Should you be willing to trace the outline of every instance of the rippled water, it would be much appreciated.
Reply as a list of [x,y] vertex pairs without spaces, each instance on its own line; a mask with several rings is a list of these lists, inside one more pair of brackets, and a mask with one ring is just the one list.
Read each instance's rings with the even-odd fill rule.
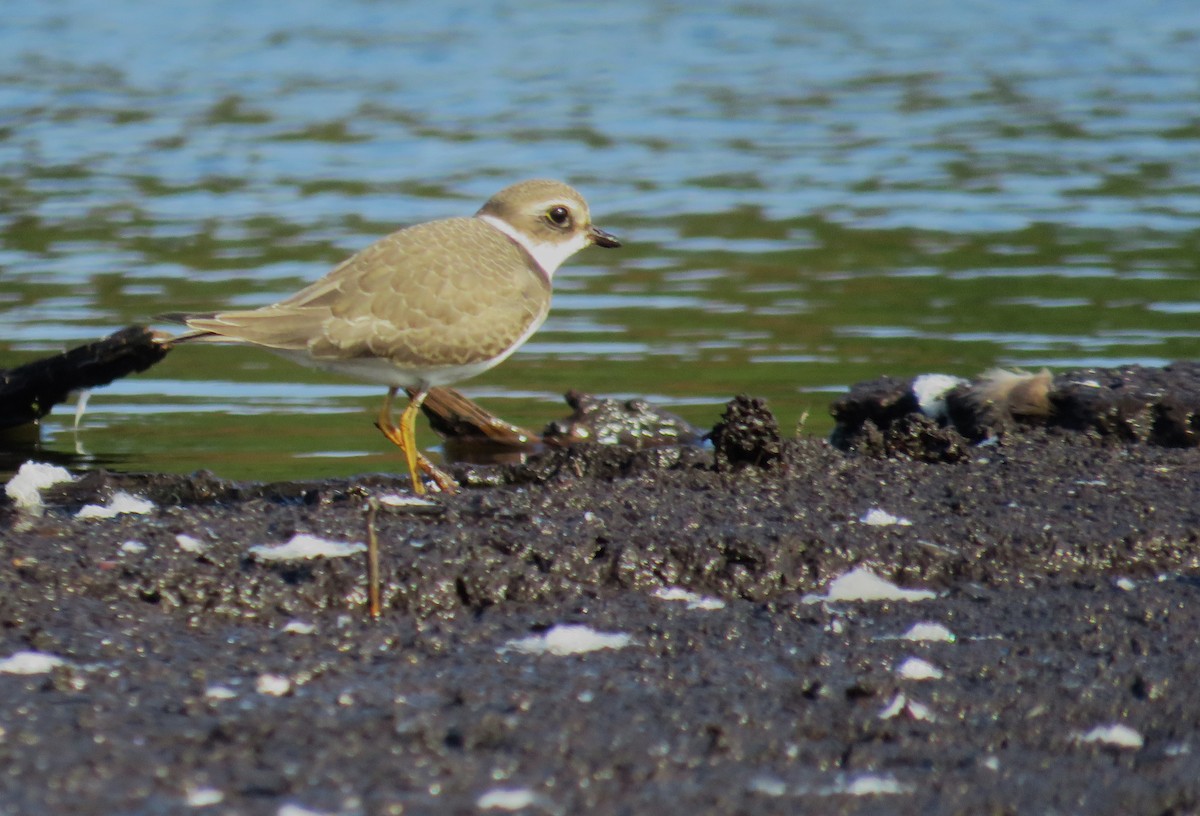
[[[767,396],[788,429],[807,411],[807,430],[824,434],[831,396],[857,379],[933,371],[970,375],[993,365],[1070,367],[1193,358],[1200,352],[1200,294],[1195,281],[1200,245],[1200,19],[1191,0],[1091,4],[1067,0],[1000,4],[771,1],[752,3],[441,3],[330,2],[158,4],[30,1],[6,4],[0,47],[0,366],[17,364],[166,311],[261,305],[295,290],[356,249],[401,224],[471,212],[497,188],[526,176],[560,176],[586,192],[598,222],[626,239],[626,250],[583,252],[559,272],[554,310],[544,329],[513,358],[463,389],[511,421],[537,427],[564,412],[558,395],[569,388],[657,400],[707,427],[734,392]],[[181,471],[206,467],[230,477],[316,476],[404,468],[370,424],[381,390],[313,372],[252,349],[182,348],[153,370],[96,392],[77,432],[67,405],[43,423],[44,455],[78,456],[76,464]]]

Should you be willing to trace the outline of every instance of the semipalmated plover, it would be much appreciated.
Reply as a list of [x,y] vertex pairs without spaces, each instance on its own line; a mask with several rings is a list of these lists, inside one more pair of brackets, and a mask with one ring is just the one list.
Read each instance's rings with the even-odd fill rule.
[[[588,245],[620,247],[617,238],[592,224],[587,203],[575,189],[558,181],[530,180],[511,185],[493,196],[473,217],[438,220],[404,228],[373,243],[306,288],[280,302],[254,310],[166,316],[193,329],[171,341],[238,343],[264,347],[306,365],[389,386],[386,398],[377,418],[377,427],[404,453],[415,493],[424,493],[419,468],[429,474],[442,489],[453,490],[455,482],[432,465],[415,447],[415,419],[429,388],[459,382],[494,367],[521,346],[542,324],[550,306],[553,274],[564,261]],[[392,402],[401,387],[412,394],[397,423],[393,420]]]

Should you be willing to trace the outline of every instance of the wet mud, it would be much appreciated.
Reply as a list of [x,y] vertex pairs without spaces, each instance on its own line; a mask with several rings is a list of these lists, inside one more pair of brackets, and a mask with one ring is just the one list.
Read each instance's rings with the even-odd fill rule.
[[[276,562],[250,550],[304,533],[339,542],[366,541],[369,498],[407,492],[406,479],[385,474],[318,483],[234,484],[211,476],[93,474],[44,490],[41,516],[0,504],[0,658],[27,650],[61,657],[64,663],[38,674],[0,674],[0,808],[7,812],[276,814],[288,804],[319,813],[992,813],[1185,814],[1200,806],[1200,451],[1190,441],[1194,368],[1058,374],[1044,391],[1052,410],[1026,415],[975,397],[972,420],[922,412],[909,382],[889,380],[859,386],[833,408],[841,425],[834,441],[782,438],[766,404],[746,396],[732,400],[706,445],[635,449],[586,443],[549,451],[516,466],[455,465],[463,490],[422,505],[386,505],[373,522],[382,550],[382,617],[368,619],[363,555]],[[835,581],[857,568],[930,596],[906,600],[823,600]],[[626,638],[581,654],[527,653],[522,644],[565,628]],[[75,514],[124,491],[155,502],[148,512],[88,520]],[[919,623],[940,625],[933,641],[905,636]]]

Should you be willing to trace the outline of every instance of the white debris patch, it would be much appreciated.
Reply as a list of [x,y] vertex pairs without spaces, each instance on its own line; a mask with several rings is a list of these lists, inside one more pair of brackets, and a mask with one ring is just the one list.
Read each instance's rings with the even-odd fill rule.
[[180,549],[189,553],[202,553],[208,546],[201,540],[188,534],[180,534],[176,536],[176,542]]
[[379,504],[392,507],[425,507],[436,506],[435,502],[412,495],[396,494],[387,494],[376,497]]
[[857,568],[829,582],[826,595],[806,595],[803,599],[807,603],[841,601],[916,601],[932,599],[937,596],[933,591],[905,589],[880,577],[867,568]]
[[271,696],[282,696],[291,691],[292,687],[291,680],[286,676],[274,674],[264,674],[259,676],[256,680],[255,688],[258,693]]
[[211,700],[226,700],[238,697],[237,692],[226,686],[214,685],[206,688],[205,693],[205,697]]
[[563,656],[585,653],[602,649],[619,649],[630,645],[633,641],[632,636],[622,633],[604,633],[583,625],[555,625],[542,634],[511,640],[498,650],[501,653],[512,651],[525,654],[547,654]]
[[888,705],[881,710],[878,716],[882,719],[890,719],[897,716],[906,710],[907,702],[907,697],[903,694],[897,694]]
[[520,810],[544,803],[544,799],[528,788],[498,788],[490,790],[479,796],[475,803],[480,810],[498,810],[515,811]]
[[220,790],[210,787],[193,787],[186,790],[184,794],[185,803],[189,806],[194,807],[206,807],[218,804],[224,800],[224,794]]
[[124,491],[117,491],[105,506],[90,504],[81,508],[75,516],[79,519],[110,519],[122,514],[148,514],[156,507],[152,502]]
[[849,777],[839,777],[830,784],[820,785],[803,784],[790,786],[775,777],[761,776],[752,780],[748,787],[751,792],[777,797],[789,794],[799,796],[866,796],[910,794],[916,790],[914,785],[902,783],[891,776],[865,774]]
[[311,623],[294,620],[287,623],[283,628],[284,633],[307,635],[316,632],[316,626]]
[[725,601],[715,597],[703,596],[685,589],[676,587],[655,589],[652,594],[656,599],[667,601],[684,601],[688,610],[718,610],[725,607]]
[[147,550],[147,546],[145,543],[135,540],[128,540],[123,543],[120,548],[121,552],[128,554],[136,554],[143,553]]
[[48,464],[29,461],[22,464],[16,474],[5,484],[5,492],[18,508],[31,510],[42,506],[41,490],[59,483],[72,481],[74,477],[64,468]]
[[920,622],[915,624],[906,631],[902,638],[906,640],[922,642],[954,642],[957,638],[948,628],[941,624],[929,622]]
[[915,720],[934,722],[936,718],[931,709],[927,706],[916,701],[910,700],[902,693],[898,693],[889,704],[880,711],[879,718],[886,720],[905,714]]
[[1103,726],[1098,726],[1087,732],[1077,735],[1078,741],[1086,743],[1102,743],[1122,748],[1141,749],[1144,744],[1144,738],[1135,730],[1127,726],[1118,724]]
[[890,776],[863,775],[852,778],[829,793],[841,793],[858,796],[877,795],[891,795],[911,793],[915,790],[914,786],[902,783]]
[[19,651],[6,658],[0,660],[0,673],[20,675],[30,675],[47,673],[66,662],[63,658],[51,654],[33,651]]
[[907,704],[906,709],[910,717],[916,720],[931,722],[935,722],[937,718],[933,713],[930,707],[916,701],[910,700]]
[[865,513],[859,520],[860,522],[870,526],[911,526],[913,521],[900,517],[896,516],[884,510],[877,508],[872,508]]
[[954,376],[942,374],[925,374],[917,377],[912,382],[911,389],[918,402],[919,407],[922,413],[934,419],[942,419],[946,414],[945,395],[954,388],[968,381]]
[[249,551],[260,560],[270,561],[304,560],[316,558],[328,558],[345,557],[366,551],[366,545],[358,542],[338,542],[324,539],[305,533],[297,533],[288,542],[278,545],[258,545],[250,547]]
[[291,804],[283,804],[276,812],[276,816],[336,816],[335,814],[311,809],[299,805]]
[[908,657],[897,669],[897,673],[902,679],[917,680],[940,679],[945,675],[940,669],[927,661],[914,657]]
[[784,795],[789,791],[786,783],[773,776],[760,776],[751,780],[748,787],[751,792],[770,796],[779,797]]

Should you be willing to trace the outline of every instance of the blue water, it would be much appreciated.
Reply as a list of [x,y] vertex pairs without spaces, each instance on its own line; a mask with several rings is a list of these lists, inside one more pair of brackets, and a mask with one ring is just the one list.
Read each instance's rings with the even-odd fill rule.
[[[471,212],[500,186],[531,175],[564,178],[586,192],[598,223],[623,236],[625,251],[583,253],[560,272],[552,319],[515,358],[463,388],[495,411],[535,427],[564,412],[557,395],[569,388],[657,398],[700,424],[712,424],[724,399],[743,391],[767,396],[788,428],[806,413],[809,432],[827,431],[826,405],[839,390],[860,378],[937,370],[968,376],[992,365],[1076,367],[1197,356],[1195,264],[1200,193],[1200,19],[1193,2],[829,3],[442,3],[335,2],[151,4],[79,1],[6,3],[0,52],[0,365],[16,364],[170,310],[253,306],[285,295],[399,224]],[[397,465],[370,425],[379,389],[345,382],[251,351],[180,349],[158,368],[95,393],[78,432],[68,405],[43,424],[44,448],[81,464],[184,470],[207,467],[235,477],[354,472]]]

